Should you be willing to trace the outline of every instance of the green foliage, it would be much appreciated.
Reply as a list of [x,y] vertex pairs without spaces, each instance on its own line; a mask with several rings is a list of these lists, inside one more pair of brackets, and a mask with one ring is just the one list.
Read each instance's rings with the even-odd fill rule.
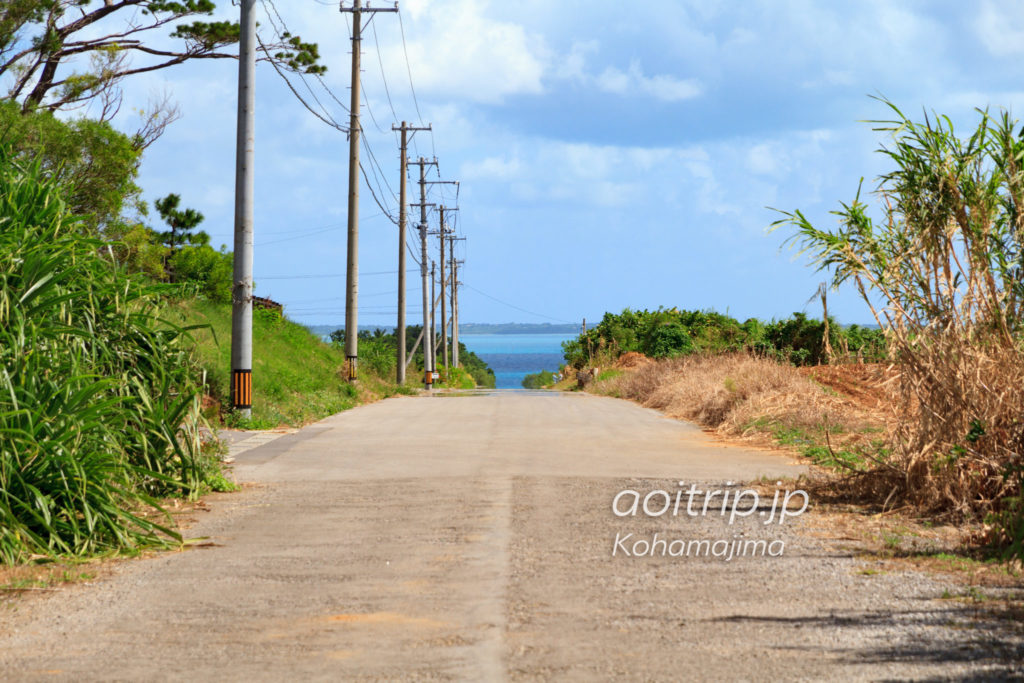
[[[824,340],[825,322],[811,319],[802,313],[794,313],[792,318],[766,323],[752,318],[741,324],[733,318],[711,311],[684,311],[673,308],[653,311],[625,309],[621,314],[606,313],[599,324],[583,335],[563,343],[563,349],[568,365],[578,368],[591,364],[591,359],[602,354],[615,358],[626,352],[639,352],[651,358],[664,358],[699,353],[723,353],[744,350],[799,365],[826,363]],[[845,355],[857,356],[869,362],[886,358],[885,336],[879,331],[856,326],[843,328],[830,318],[829,336],[833,349],[839,349]]]
[[126,206],[136,200],[140,191],[135,183],[140,154],[128,137],[112,128],[109,124],[82,118],[64,121],[47,112],[22,114],[17,104],[10,101],[0,101],[0,141],[20,164],[27,165],[38,159],[43,175],[49,176],[64,186],[63,196],[71,213],[81,217],[79,225],[91,234],[115,221]]
[[680,322],[668,322],[652,328],[644,346],[649,350],[652,357],[668,357],[693,353],[694,345],[689,329]]
[[465,344],[460,341],[459,359],[461,365],[472,377],[477,387],[484,388],[495,388],[496,384],[496,377],[493,370],[481,359],[474,352],[470,351],[466,348]]
[[82,234],[81,226],[70,216],[57,183],[37,164],[27,168],[0,145],[0,434],[0,561],[12,563],[34,556],[81,555],[178,542],[180,537],[151,513],[161,513],[156,497],[196,493],[218,469],[200,449],[200,391],[187,328],[167,324],[158,318],[161,289],[133,282],[100,255],[101,243]]
[[[231,57],[222,49],[239,41],[239,24],[233,21],[182,21],[191,17],[213,14],[217,7],[213,0],[132,0],[128,2],[94,2],[90,0],[7,0],[0,9],[0,77],[11,86],[7,98],[18,103],[25,112],[43,109],[52,111],[79,106],[95,99],[102,103],[105,116],[118,98],[121,80],[134,74],[167,68],[190,60]],[[327,68],[319,64],[318,46],[286,33],[278,39],[267,41],[262,59],[275,60],[283,68],[302,73],[323,74]],[[181,42],[177,45],[157,44],[152,32],[173,25],[170,37]],[[83,58],[88,57],[91,68],[83,72],[69,70]],[[118,17],[124,19],[122,24],[100,30],[96,22],[111,22]],[[132,63],[131,56],[147,60],[141,65]],[[137,141],[143,146],[148,135],[140,134]]]
[[230,303],[232,291],[233,263],[233,255],[223,247],[221,251],[216,251],[208,245],[182,247],[169,260],[169,268],[174,274],[176,282],[194,287],[196,291],[211,301],[221,303]]
[[476,388],[477,385],[474,379],[466,369],[462,367],[456,368],[451,366],[448,370],[443,382],[442,386],[451,389],[462,389],[467,390]]
[[122,266],[130,273],[138,273],[153,281],[162,281],[166,279],[165,261],[167,256],[167,249],[159,243],[155,232],[140,223],[131,224],[119,222],[106,229],[106,236],[112,241],[107,245],[113,253],[115,261]]
[[375,337],[368,335],[363,338],[362,334],[359,344],[359,361],[362,366],[370,368],[378,377],[387,378],[396,376],[397,356],[397,347],[393,342],[393,337],[379,336]]
[[[359,330],[359,358],[362,365],[369,365],[382,378],[393,377],[396,373],[398,341],[396,335],[381,328],[371,330]],[[496,384],[494,372],[474,353],[468,350],[461,340],[459,346],[459,365],[466,370],[478,387],[487,388],[494,388]],[[407,373],[407,377],[422,377],[424,369],[422,343],[412,358],[411,368],[417,369],[415,374],[412,369]],[[406,343],[407,354],[410,354],[423,326],[407,326]],[[344,345],[345,329],[337,329],[330,333],[330,340],[340,346]]]
[[155,201],[154,206],[163,220],[172,229],[157,234],[161,243],[168,247],[172,254],[185,245],[194,246],[208,245],[210,237],[207,233],[195,230],[204,219],[203,215],[193,208],[179,209],[180,199],[179,195],[173,193]]
[[522,387],[528,389],[541,389],[555,383],[554,372],[543,370],[538,373],[527,374],[521,382]]

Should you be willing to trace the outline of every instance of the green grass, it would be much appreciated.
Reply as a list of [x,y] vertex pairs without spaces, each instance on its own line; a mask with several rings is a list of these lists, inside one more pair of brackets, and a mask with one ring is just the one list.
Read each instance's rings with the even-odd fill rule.
[[[858,446],[851,449],[841,448],[837,449],[829,448],[826,436],[826,429],[823,425],[813,431],[788,425],[769,418],[762,418],[749,423],[745,428],[769,433],[779,445],[795,448],[803,455],[819,466],[839,471],[863,471],[867,469],[868,460],[863,447]],[[870,453],[877,456],[881,453],[881,441],[875,441],[867,448]],[[841,425],[830,425],[827,430],[833,435],[845,433],[847,429]]]
[[199,362],[206,371],[208,392],[221,406],[226,427],[251,429],[269,429],[281,426],[301,426],[353,407],[362,402],[398,394],[413,394],[416,390],[411,386],[399,387],[392,381],[380,379],[366,363],[360,365],[360,381],[356,387],[343,378],[344,352],[335,345],[325,342],[306,328],[285,318],[258,310],[253,313],[253,404],[251,418],[245,419],[228,411],[231,339],[231,305],[201,300],[184,300],[175,305],[175,314],[179,324],[209,326],[193,333]]

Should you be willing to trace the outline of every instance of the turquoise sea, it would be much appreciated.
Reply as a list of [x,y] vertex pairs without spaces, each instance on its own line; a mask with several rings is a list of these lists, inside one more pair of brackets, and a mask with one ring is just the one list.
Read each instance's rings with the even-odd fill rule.
[[497,388],[521,388],[521,383],[525,375],[547,370],[554,372],[565,362],[562,354],[561,343],[578,336],[574,334],[465,334],[459,337],[469,350],[475,353],[495,371]]

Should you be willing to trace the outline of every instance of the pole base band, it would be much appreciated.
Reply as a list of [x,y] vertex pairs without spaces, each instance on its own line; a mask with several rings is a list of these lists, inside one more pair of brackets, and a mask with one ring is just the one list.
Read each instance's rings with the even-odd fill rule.
[[252,369],[246,369],[242,370],[236,369],[232,371],[230,400],[233,409],[250,409],[252,405]]
[[346,377],[348,381],[353,382],[357,380],[357,356],[348,356],[346,360]]

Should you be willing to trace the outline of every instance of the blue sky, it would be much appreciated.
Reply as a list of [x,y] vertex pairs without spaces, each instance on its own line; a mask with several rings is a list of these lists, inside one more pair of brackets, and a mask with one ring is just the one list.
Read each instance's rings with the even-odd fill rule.
[[[876,150],[886,139],[862,121],[887,117],[887,110],[868,95],[881,94],[916,117],[925,109],[948,114],[964,130],[976,120],[975,107],[1023,109],[1024,8],[1013,2],[658,1],[626,4],[608,1],[406,0],[400,5],[419,111],[435,132],[417,134],[414,154],[437,155],[442,179],[459,181],[462,275],[461,320],[476,322],[577,322],[627,307],[711,308],[739,317],[779,318],[801,309],[820,316],[819,304],[807,303],[824,277],[780,245],[787,233],[765,231],[776,216],[767,207],[802,210],[817,223],[831,225],[830,211],[887,168]],[[346,136],[310,116],[268,64],[260,64],[257,87],[257,185],[255,273],[258,293],[284,302],[294,319],[315,325],[343,322],[347,161]],[[143,75],[127,84],[127,110],[164,91],[178,102],[183,115],[146,154],[140,178],[148,200],[174,192],[203,213],[215,244],[232,243],[236,63],[219,60]],[[381,129],[363,112],[368,141],[392,189],[398,189],[398,151],[390,126],[397,119],[420,122],[411,94],[398,18],[381,13],[366,33],[363,61],[364,95]],[[397,231],[364,189],[361,207],[361,325],[394,323]],[[349,72],[347,15],[322,0],[277,0],[277,8],[291,31],[320,44],[330,89],[347,104]],[[830,311],[843,322],[871,322],[870,314],[852,290],[830,294]],[[410,272],[409,320],[419,320],[418,276]],[[336,119],[345,123],[346,115],[322,89],[316,92]],[[454,187],[436,186],[429,201],[454,202]],[[397,199],[381,184],[385,206],[397,214]],[[261,32],[269,35],[272,25],[261,4]],[[223,2],[224,18],[238,10]]]

